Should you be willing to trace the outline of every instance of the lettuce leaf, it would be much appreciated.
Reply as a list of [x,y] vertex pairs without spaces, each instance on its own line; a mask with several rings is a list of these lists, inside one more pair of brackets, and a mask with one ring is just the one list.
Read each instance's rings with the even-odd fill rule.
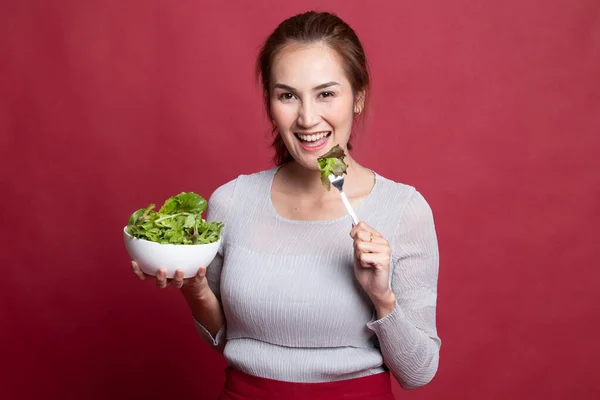
[[155,205],[151,204],[147,207],[135,211],[128,220],[127,231],[133,237],[160,243],[183,244],[206,244],[218,241],[224,224],[218,221],[208,222],[201,217],[206,208],[207,204],[205,199],[193,192],[183,192],[167,199],[158,211],[154,211]]
[[321,174],[321,182],[327,190],[330,190],[331,184],[328,176],[332,174],[335,176],[341,176],[346,173],[348,165],[344,162],[345,154],[342,148],[339,145],[335,145],[332,149],[322,156],[318,158],[318,168]]

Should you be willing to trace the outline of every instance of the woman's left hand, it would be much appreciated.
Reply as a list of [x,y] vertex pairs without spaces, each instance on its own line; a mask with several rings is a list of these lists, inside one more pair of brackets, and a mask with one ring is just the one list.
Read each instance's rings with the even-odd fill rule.
[[370,298],[374,305],[380,318],[390,313],[394,309],[396,298],[389,285],[391,254],[391,250],[388,242],[383,236],[363,221],[361,221],[351,230],[350,235],[353,239],[355,259],[354,266],[355,276],[362,287]]

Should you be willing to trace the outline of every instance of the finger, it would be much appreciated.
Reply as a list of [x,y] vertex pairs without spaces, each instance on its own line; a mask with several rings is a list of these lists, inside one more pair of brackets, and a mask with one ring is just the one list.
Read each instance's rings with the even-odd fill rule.
[[391,251],[389,247],[386,244],[373,242],[371,243],[369,242],[357,241],[355,245],[356,250],[361,253],[369,253],[384,254],[389,255]]
[[198,285],[202,285],[207,284],[205,276],[206,276],[206,267],[200,267],[194,277],[184,279],[184,285],[190,285],[188,284]]
[[350,236],[354,238],[360,233],[358,232],[366,231],[368,235],[368,233],[372,233],[374,237],[383,237],[382,235],[366,223],[362,221],[361,221],[356,225],[354,226],[350,233]]
[[382,237],[383,236],[372,227],[366,223],[362,221],[361,222],[361,229],[374,234],[374,236],[378,237]]
[[360,230],[357,234],[355,238],[355,241],[360,242],[372,242],[375,238],[375,237],[372,232],[364,230]]
[[361,267],[366,268],[373,268],[381,270],[385,269],[389,264],[390,259],[386,254],[376,253],[362,253],[359,257]]
[[200,267],[196,275],[196,279],[199,281],[205,279],[206,273],[206,267]]
[[182,289],[186,290],[189,288],[194,287],[196,291],[197,289],[203,290],[208,284],[206,277],[206,267],[200,267],[195,276],[191,278],[185,278]]
[[166,274],[166,270],[162,269],[157,270],[156,279],[156,286],[159,288],[164,288],[168,286],[169,282],[167,281]]
[[386,246],[390,246],[386,239],[380,236],[376,236],[373,232],[362,231],[357,233],[356,237],[354,238],[354,242],[355,246],[361,243],[372,243]]
[[133,260],[131,262],[131,268],[133,273],[141,280],[145,280],[146,278],[145,274],[143,273],[137,263]]
[[184,280],[184,275],[183,271],[179,270],[176,270],[174,277],[172,281],[172,285],[177,288],[181,288],[183,286]]
[[367,229],[368,225],[365,222],[361,221],[358,224],[354,225],[350,233],[351,237],[354,237],[361,231],[369,230]]
[[181,289],[184,293],[188,293],[195,294],[201,293],[208,287],[208,283],[205,277],[206,275],[206,267],[200,267],[197,272],[195,276],[188,278],[183,279],[183,285]]
[[133,261],[132,262],[132,270],[140,279],[144,280],[149,278],[153,278],[153,276],[143,272],[141,268],[137,262]]
[[353,227],[350,233],[350,236],[354,238],[355,237],[361,232],[364,231],[370,232],[372,230],[370,229],[369,229],[367,224],[361,221],[356,225]]

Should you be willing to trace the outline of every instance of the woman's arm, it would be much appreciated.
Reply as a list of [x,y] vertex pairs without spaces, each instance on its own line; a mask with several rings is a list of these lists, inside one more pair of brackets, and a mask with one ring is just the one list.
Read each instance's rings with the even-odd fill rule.
[[431,209],[421,194],[415,191],[402,212],[402,217],[393,243],[396,255],[392,261],[392,270],[391,287],[395,297],[395,303],[392,311],[383,310],[384,317],[370,322],[367,326],[376,333],[385,363],[404,389],[414,389],[425,385],[431,381],[437,372],[441,342],[437,334],[436,323],[437,284],[439,263],[438,244]]
[[224,223],[222,234],[222,243],[215,258],[208,267],[199,271],[199,275],[203,274],[205,283],[211,289],[202,291],[181,289],[186,301],[196,323],[198,332],[201,338],[212,347],[220,351],[224,349],[226,338],[226,320],[222,309],[220,291],[220,281],[224,258],[224,244],[226,240],[228,225],[227,216],[236,181],[233,180],[217,188],[208,201],[207,216],[207,221],[219,221]]
[[[217,336],[218,332],[222,329],[225,324],[225,320],[220,301],[212,291],[205,291],[201,294],[198,294],[197,291],[187,291],[184,286],[182,290],[183,295],[188,305],[193,316],[197,323],[204,327],[213,338]],[[197,278],[205,280],[206,268],[202,268],[202,270],[198,273]]]

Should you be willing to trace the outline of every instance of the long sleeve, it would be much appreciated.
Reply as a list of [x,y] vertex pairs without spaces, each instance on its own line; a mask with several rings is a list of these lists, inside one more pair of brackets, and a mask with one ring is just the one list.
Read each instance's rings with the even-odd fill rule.
[[[217,188],[208,201],[207,212],[207,221],[219,221],[224,223],[221,245],[215,258],[207,268],[207,278],[209,286],[219,301],[221,301],[220,290],[220,280],[224,257],[224,244],[227,239],[227,232],[228,224],[227,217],[228,211],[235,186],[235,180],[227,183]],[[219,330],[217,334],[213,337],[204,326],[194,319],[198,333],[203,340],[217,351],[222,352],[226,341],[226,324]]]
[[393,251],[391,287],[396,297],[396,304],[394,310],[383,318],[369,322],[367,326],[376,333],[385,363],[404,389],[414,389],[425,385],[431,381],[437,372],[439,360],[440,340],[437,333],[436,319],[437,284],[439,265],[439,252],[432,212],[428,204],[419,192],[414,191],[411,198],[402,211],[402,216],[393,243]]

